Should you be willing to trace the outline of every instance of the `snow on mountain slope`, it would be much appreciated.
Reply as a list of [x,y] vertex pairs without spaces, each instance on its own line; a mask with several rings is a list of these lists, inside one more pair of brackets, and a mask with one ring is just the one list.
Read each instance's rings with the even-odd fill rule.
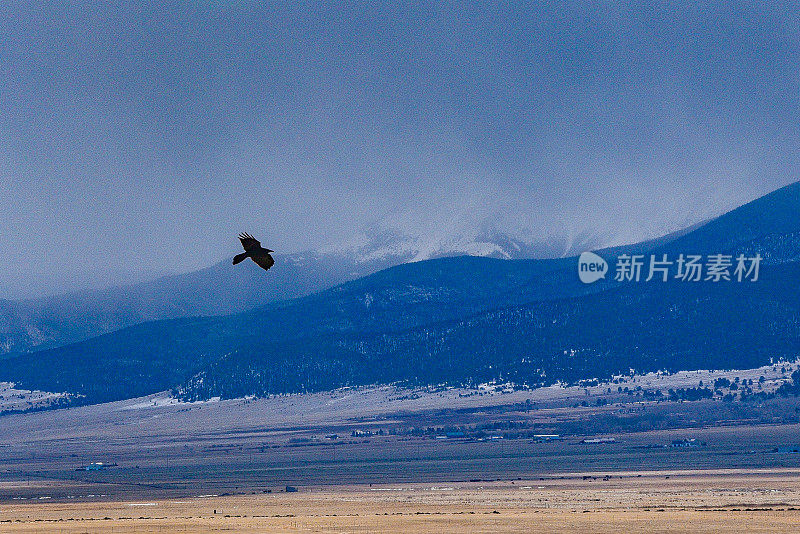
[[572,256],[587,250],[603,248],[621,243],[614,236],[597,234],[586,231],[578,232],[566,231],[561,235],[538,235],[531,230],[519,229],[501,229],[499,225],[489,220],[470,219],[467,215],[421,228],[420,224],[405,215],[385,220],[379,225],[361,232],[350,241],[329,246],[322,249],[323,253],[335,251],[340,254],[352,258],[358,263],[381,261],[396,263],[419,261],[441,257],[465,255],[489,257],[501,259],[542,259]]

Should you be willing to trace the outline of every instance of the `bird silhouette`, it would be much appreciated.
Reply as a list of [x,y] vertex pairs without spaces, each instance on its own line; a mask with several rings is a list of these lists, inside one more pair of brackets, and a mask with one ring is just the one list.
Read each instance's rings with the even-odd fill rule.
[[236,255],[233,259],[234,266],[249,257],[258,265],[267,271],[273,266],[275,262],[270,253],[275,251],[262,247],[260,242],[250,235],[246,233],[240,233],[239,238],[245,251],[246,252]]

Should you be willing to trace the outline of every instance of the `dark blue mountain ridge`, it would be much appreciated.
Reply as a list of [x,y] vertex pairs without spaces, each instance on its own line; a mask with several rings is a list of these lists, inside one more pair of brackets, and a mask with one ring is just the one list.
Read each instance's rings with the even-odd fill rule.
[[[797,262],[788,260],[799,247],[796,228],[800,219],[799,186],[795,183],[722,216],[683,235],[630,251],[723,253],[749,247],[781,259],[766,263],[758,283],[662,283],[618,284],[608,280],[585,286],[578,281],[576,258],[549,260],[499,260],[469,257],[445,258],[397,266],[319,293],[229,316],[159,321],[142,324],[76,344],[7,360],[0,371],[0,378],[31,388],[79,393],[92,402],[136,396],[175,387],[185,399],[316,390],[347,385],[401,381],[419,383],[471,383],[493,379],[508,379],[531,384],[603,375],[628,369],[703,368],[734,361],[743,366],[757,366],[771,357],[797,357],[798,291]],[[609,258],[624,249],[600,252]]]
[[[393,332],[327,334],[271,344],[255,341],[219,359],[177,388],[178,395],[186,400],[328,389],[348,385],[400,382],[413,385],[436,384],[472,385],[497,380],[533,386],[627,373],[631,369],[642,371],[723,368],[747,368],[781,360],[794,360],[800,353],[800,305],[794,280],[800,275],[799,263],[766,267],[761,282],[747,285],[675,282],[619,287],[595,294],[500,308],[469,317]],[[332,358],[318,358],[321,353]]]
[[746,250],[753,251],[760,247],[767,256],[767,263],[780,263],[786,261],[794,261],[798,256],[798,233],[800,233],[800,182],[795,182],[746,204],[704,224],[700,229],[688,233],[671,241],[660,248],[669,253],[689,253],[696,251],[707,253],[738,253]]
[[[264,284],[263,271],[248,262],[237,269],[231,269],[230,260],[225,260],[207,268],[187,273],[167,276],[148,281],[96,290],[88,290],[41,298],[11,301],[0,299],[0,357],[61,346],[148,321],[185,317],[233,314],[275,302],[307,295],[411,260],[419,254],[414,242],[402,242],[409,236],[393,235],[387,242],[379,235],[365,244],[291,254],[276,254],[277,264],[271,269],[268,284]],[[488,257],[519,258],[551,257],[559,250],[568,250],[567,241],[552,238],[540,243],[526,243],[497,231],[466,236],[454,243],[438,243],[434,257],[463,255],[460,249],[475,250]],[[577,240],[568,240],[574,246],[595,243],[601,238],[583,235]]]
[[312,293],[389,266],[394,263],[378,261],[357,263],[350,258],[333,254],[310,253],[278,255],[278,264],[270,272],[272,283],[267,286],[261,285],[258,292],[251,289],[263,280],[263,271],[249,263],[233,271],[229,259],[195,272],[168,276],[149,281],[115,287],[19,301],[0,300],[0,356],[50,348],[89,338],[147,321],[185,317],[230,314],[254,308],[270,302],[288,299]]

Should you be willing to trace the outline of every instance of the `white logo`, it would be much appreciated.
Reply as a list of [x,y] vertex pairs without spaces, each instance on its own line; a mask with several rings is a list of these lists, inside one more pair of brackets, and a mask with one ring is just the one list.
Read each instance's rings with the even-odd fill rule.
[[[677,259],[670,259],[666,253],[658,255],[652,254],[648,256],[641,254],[636,255],[620,254],[616,259],[613,280],[617,282],[650,282],[654,280],[664,282],[675,280],[683,282],[742,282],[748,280],[753,283],[759,280],[760,267],[763,257],[758,253],[751,257],[740,254],[736,256],[729,254],[708,254],[705,258],[701,255],[679,254]],[[584,252],[579,257],[579,278],[584,283],[589,284],[606,277],[609,267],[607,262],[600,256],[592,252]]]
[[608,264],[602,257],[592,252],[585,252],[580,255],[578,265],[578,271],[579,277],[582,282],[587,284],[592,283],[600,279],[605,277],[608,270]]

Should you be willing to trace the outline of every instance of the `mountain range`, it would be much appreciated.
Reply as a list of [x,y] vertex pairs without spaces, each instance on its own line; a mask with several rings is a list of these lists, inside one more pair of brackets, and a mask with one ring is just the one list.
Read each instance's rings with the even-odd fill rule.
[[561,257],[601,245],[601,238],[584,234],[576,238],[522,239],[479,225],[467,225],[427,240],[396,227],[375,228],[349,243],[341,243],[318,250],[277,256],[277,262],[266,280],[261,271],[248,262],[234,271],[227,260],[201,270],[106,289],[88,290],[43,298],[20,300],[0,300],[0,357],[51,348],[86,339],[148,321],[194,316],[204,316],[237,313],[270,303],[306,295],[403,263],[465,254],[510,259]]
[[[779,359],[796,359],[800,351],[800,183],[795,183],[703,224],[649,242],[597,251],[612,265],[619,254],[669,255],[760,254],[763,259],[756,282],[616,281],[611,275],[591,285],[579,282],[576,257],[517,261],[463,255],[400,264],[316,293],[228,315],[181,318],[147,322],[57,348],[7,358],[0,370],[0,378],[27,388],[69,392],[81,396],[81,402],[98,402],[137,396],[172,388],[181,399],[199,399],[324,390],[341,386],[381,383],[436,384],[473,384],[495,380],[534,385],[612,375],[637,370],[755,367]],[[228,303],[212,302],[220,293],[188,296],[224,311]],[[240,279],[233,283],[245,294],[264,284]]]

